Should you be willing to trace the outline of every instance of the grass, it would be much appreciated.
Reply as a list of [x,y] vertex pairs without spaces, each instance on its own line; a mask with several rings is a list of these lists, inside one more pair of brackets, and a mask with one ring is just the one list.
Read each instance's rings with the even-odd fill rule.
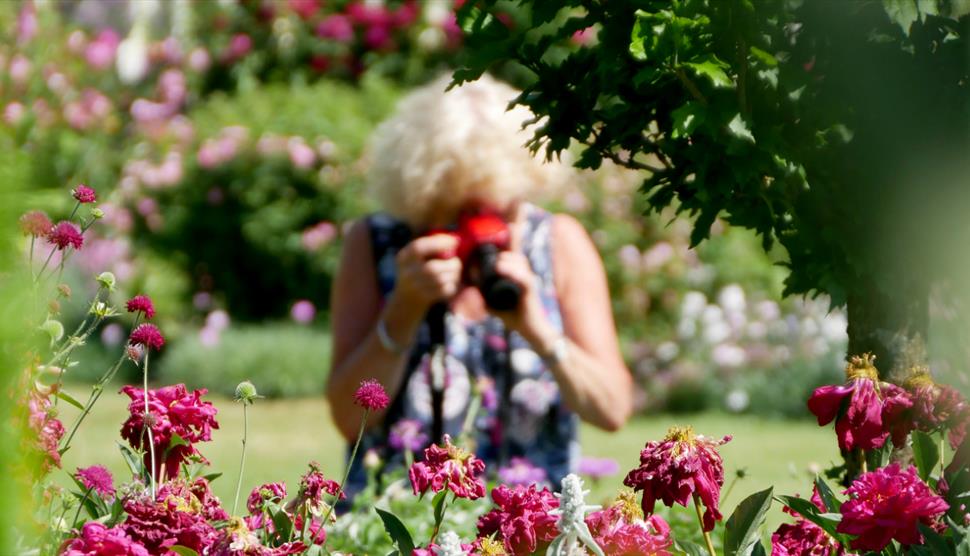
[[[721,448],[725,466],[725,499],[721,505],[726,515],[745,496],[774,484],[776,493],[808,495],[813,474],[810,469],[826,468],[839,459],[834,433],[807,421],[767,420],[763,418],[717,414],[680,415],[659,415],[636,418],[619,433],[610,434],[584,426],[580,435],[585,456],[616,458],[624,472],[637,464],[639,452],[646,441],[662,438],[671,425],[692,425],[697,432],[710,436],[733,435],[733,440]],[[250,425],[246,467],[240,506],[251,489],[262,483],[285,480],[292,492],[311,459],[319,462],[327,476],[338,479],[342,474],[346,446],[332,425],[326,404],[320,397],[294,400],[260,400],[249,411]],[[120,427],[127,415],[127,396],[107,392],[80,429],[70,450],[64,455],[63,466],[67,471],[97,463],[105,465],[119,477],[125,477],[126,468],[117,449]],[[199,446],[201,452],[223,476],[213,483],[213,489],[227,507],[231,507],[238,470],[242,431],[242,406],[225,397],[209,397],[219,410],[220,429],[214,432],[213,441]],[[592,486],[594,502],[612,496],[621,485],[620,475]],[[65,425],[69,429],[79,411],[63,402],[59,408]],[[786,518],[776,508],[769,515],[769,526],[773,528]],[[737,470],[744,470],[746,476],[727,492]],[[68,389],[79,399],[86,397],[80,385]]]

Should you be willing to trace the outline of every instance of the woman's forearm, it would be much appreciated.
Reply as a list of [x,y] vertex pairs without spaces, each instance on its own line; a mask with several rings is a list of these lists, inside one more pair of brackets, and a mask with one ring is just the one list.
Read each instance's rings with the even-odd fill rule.
[[[333,366],[327,389],[327,395],[333,417],[340,431],[348,440],[352,440],[358,431],[363,410],[354,404],[353,396],[361,381],[376,378],[392,396],[400,390],[409,349],[404,349],[403,353],[395,353],[383,346],[376,331],[378,320],[361,343],[341,361]],[[410,348],[424,315],[422,311],[398,301],[392,293],[379,319],[383,319],[388,334],[398,346]],[[371,412],[368,427],[378,423],[384,418],[384,412]]]
[[632,411],[632,384],[626,372],[609,372],[595,359],[574,343],[568,340],[568,346],[565,357],[557,362],[550,364],[550,369],[557,381],[563,401],[584,420],[605,430],[616,431],[624,425]]

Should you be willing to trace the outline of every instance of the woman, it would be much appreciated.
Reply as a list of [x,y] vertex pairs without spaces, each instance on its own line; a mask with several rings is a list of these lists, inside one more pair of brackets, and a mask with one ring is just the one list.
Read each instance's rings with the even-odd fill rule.
[[[400,447],[416,450],[429,439],[433,421],[454,438],[468,425],[477,452],[491,468],[519,456],[542,468],[554,486],[570,471],[578,454],[577,417],[612,432],[622,427],[632,411],[632,380],[620,353],[602,261],[584,228],[570,216],[549,214],[526,200],[539,189],[553,187],[563,171],[558,165],[541,163],[522,146],[530,134],[521,127],[532,115],[521,108],[506,110],[516,91],[488,77],[446,92],[446,76],[414,92],[401,102],[395,115],[375,132],[372,183],[385,213],[356,222],[347,234],[332,297],[333,363],[326,392],[334,419],[345,439],[355,441],[363,411],[352,403],[354,391],[364,379],[376,378],[395,400],[387,411],[370,415],[363,447],[380,449],[385,460],[401,460]],[[518,285],[522,295],[514,310],[498,311],[487,308],[479,289],[465,283],[454,235],[427,232],[450,227],[468,207],[486,207],[509,222],[512,247],[499,253],[494,270]],[[436,303],[445,302],[444,401],[436,406],[431,391],[432,348],[426,314]],[[363,484],[364,475],[358,467],[352,474],[350,493]],[[477,414],[468,415],[471,402],[479,393],[484,402]]]

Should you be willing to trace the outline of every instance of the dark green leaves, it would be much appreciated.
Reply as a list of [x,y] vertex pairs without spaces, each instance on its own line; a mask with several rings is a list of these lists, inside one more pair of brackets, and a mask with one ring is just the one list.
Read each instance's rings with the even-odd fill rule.
[[912,442],[914,462],[917,468],[920,478],[927,482],[933,470],[940,460],[940,452],[938,447],[932,436],[922,431],[914,430],[912,433]]
[[764,522],[767,511],[771,505],[773,488],[769,488],[751,495],[740,503],[726,522],[724,536],[724,556],[750,556],[759,540],[759,530]]
[[397,546],[399,555],[408,556],[414,551],[414,543],[410,532],[401,520],[393,514],[379,508],[375,508],[383,523],[385,529],[390,537]]

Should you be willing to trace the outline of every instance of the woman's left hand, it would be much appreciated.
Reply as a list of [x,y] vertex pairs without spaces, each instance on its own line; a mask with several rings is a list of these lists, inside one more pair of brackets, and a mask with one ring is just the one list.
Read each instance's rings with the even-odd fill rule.
[[538,293],[538,280],[525,254],[516,250],[508,250],[500,253],[497,259],[495,268],[497,273],[517,283],[523,292],[518,306],[513,311],[491,311],[502,320],[506,328],[517,332],[525,339],[540,353],[544,353],[559,335],[546,314]]

